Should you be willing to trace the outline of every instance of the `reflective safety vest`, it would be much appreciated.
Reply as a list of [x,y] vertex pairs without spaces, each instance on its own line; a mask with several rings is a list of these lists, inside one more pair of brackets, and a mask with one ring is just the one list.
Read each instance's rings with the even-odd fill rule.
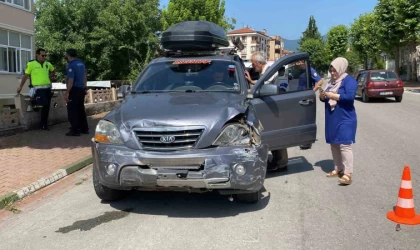
[[32,60],[27,63],[27,67],[25,71],[25,74],[29,75],[31,79],[31,84],[34,86],[39,86],[50,85],[51,83],[49,75],[49,73],[55,70],[55,69],[52,64],[46,61],[41,65],[38,61],[34,60]]

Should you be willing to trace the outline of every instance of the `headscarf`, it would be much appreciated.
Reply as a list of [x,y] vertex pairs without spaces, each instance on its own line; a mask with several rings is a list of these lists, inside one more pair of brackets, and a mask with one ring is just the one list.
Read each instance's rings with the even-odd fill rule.
[[[341,85],[342,81],[348,74],[346,73],[348,66],[348,60],[343,57],[338,57],[331,62],[330,66],[334,67],[334,68],[337,72],[339,76],[335,81],[332,77],[328,84],[329,91],[334,93],[338,93],[337,92]],[[330,107],[331,105],[331,110],[335,110],[334,109],[337,104],[337,101],[335,100],[330,99],[329,101]]]

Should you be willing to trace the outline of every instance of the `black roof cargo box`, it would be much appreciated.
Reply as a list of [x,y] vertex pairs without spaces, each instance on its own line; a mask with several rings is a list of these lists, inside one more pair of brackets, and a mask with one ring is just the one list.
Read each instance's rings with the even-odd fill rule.
[[223,28],[219,26],[214,23],[206,21],[186,21],[175,24],[162,33],[161,42],[163,48],[167,50],[179,50],[183,51],[202,50],[215,50],[219,47],[224,47],[229,46],[229,42],[227,38],[226,34]]

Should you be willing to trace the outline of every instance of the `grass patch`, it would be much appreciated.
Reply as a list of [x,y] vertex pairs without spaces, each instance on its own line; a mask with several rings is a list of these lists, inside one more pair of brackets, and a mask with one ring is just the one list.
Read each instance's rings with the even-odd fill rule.
[[7,208],[5,207],[10,207],[13,203],[19,200],[19,198],[17,194],[15,193],[10,193],[5,195],[1,197],[0,198],[0,209]]

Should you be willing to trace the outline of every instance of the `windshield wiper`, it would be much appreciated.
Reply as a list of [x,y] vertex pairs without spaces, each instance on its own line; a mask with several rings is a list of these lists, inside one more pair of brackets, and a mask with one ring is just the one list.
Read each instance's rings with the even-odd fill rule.
[[147,94],[152,93],[154,92],[147,90],[143,90],[145,91],[132,91],[132,93],[139,94]]

